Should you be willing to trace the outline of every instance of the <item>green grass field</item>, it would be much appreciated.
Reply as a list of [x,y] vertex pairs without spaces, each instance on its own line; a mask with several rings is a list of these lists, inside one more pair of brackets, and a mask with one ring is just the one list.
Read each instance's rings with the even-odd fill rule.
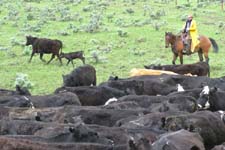
[[[67,74],[74,69],[71,64],[66,66],[66,60],[63,60],[64,65],[60,66],[59,60],[53,60],[48,66],[39,59],[39,55],[35,55],[31,63],[27,63],[31,54],[24,54],[26,38],[27,35],[42,37],[61,40],[64,43],[63,52],[68,52],[82,50],[85,52],[86,62],[94,66],[97,71],[97,82],[100,83],[106,81],[110,75],[116,75],[120,77],[129,77],[129,71],[133,68],[143,68],[143,65],[148,65],[154,63],[171,64],[172,60],[172,53],[170,48],[166,49],[165,46],[164,36],[166,31],[170,31],[177,34],[182,28],[184,20],[189,13],[193,14],[198,26],[199,33],[215,39],[220,48],[219,53],[210,52],[211,77],[220,77],[225,75],[225,11],[222,11],[220,1],[208,2],[203,2],[197,3],[196,0],[190,0],[189,5],[186,0],[178,0],[177,7],[174,0],[167,0],[168,3],[162,0],[78,0],[20,0],[16,1],[10,0],[1,0],[0,4],[0,88],[9,89],[14,89],[15,82],[17,73],[27,74],[30,81],[33,83],[32,94],[44,94],[51,93],[58,87],[62,86],[62,75]],[[194,63],[198,61],[198,56],[196,54],[189,56],[184,56],[184,63]],[[75,68],[83,64],[80,60],[74,60]],[[51,56],[46,54],[43,59],[49,60]],[[93,56],[97,56],[99,60],[97,63]]]

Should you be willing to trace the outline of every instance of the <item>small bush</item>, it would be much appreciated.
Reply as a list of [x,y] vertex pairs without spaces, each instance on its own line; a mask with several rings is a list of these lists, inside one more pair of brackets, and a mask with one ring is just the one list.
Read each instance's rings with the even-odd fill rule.
[[128,35],[128,33],[127,32],[122,30],[118,30],[118,35],[121,37],[127,37]]
[[32,46],[30,44],[29,46],[25,46],[23,51],[23,55],[31,55],[32,50]]
[[16,76],[16,77],[15,81],[14,86],[18,85],[23,88],[31,89],[33,87],[33,83],[28,79],[28,75],[26,74],[21,73],[17,73]]
[[95,63],[107,62],[107,58],[106,58],[102,56],[100,56],[100,52],[97,50],[93,50],[91,53],[91,57],[93,58]]

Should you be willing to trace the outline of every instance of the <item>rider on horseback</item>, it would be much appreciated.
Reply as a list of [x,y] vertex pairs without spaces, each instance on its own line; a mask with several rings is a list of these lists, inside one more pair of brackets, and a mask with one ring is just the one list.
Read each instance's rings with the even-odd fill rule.
[[193,21],[193,16],[191,15],[189,15],[187,20],[184,26],[183,30],[182,39],[184,44],[184,48],[183,52],[187,54],[189,54],[193,53],[196,45],[199,44],[199,41],[197,37],[198,37],[198,33],[196,23],[194,19]]

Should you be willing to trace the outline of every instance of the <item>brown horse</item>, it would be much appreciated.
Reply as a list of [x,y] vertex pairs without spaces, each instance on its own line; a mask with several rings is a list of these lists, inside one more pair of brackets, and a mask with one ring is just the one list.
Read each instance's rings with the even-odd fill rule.
[[[171,46],[171,48],[174,55],[173,54],[173,59],[172,63],[175,64],[175,62],[178,56],[179,56],[180,60],[180,63],[183,64],[183,55],[186,53],[183,53],[184,46],[183,41],[181,35],[174,35],[174,34],[170,32],[166,32],[165,35],[165,47],[168,48],[170,44]],[[211,46],[212,44],[214,51],[214,52],[218,52],[218,46],[215,40],[211,38],[209,38],[205,36],[201,35],[199,38],[200,42],[195,48],[194,52],[198,52],[199,60],[202,61],[203,61],[203,55],[204,53],[205,60],[208,64],[209,60],[208,53]]]

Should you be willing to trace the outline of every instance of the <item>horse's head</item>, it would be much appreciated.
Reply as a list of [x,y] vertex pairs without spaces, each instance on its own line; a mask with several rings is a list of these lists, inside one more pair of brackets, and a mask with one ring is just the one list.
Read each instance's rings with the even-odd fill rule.
[[165,48],[168,48],[171,41],[171,37],[172,33],[170,32],[165,32]]

